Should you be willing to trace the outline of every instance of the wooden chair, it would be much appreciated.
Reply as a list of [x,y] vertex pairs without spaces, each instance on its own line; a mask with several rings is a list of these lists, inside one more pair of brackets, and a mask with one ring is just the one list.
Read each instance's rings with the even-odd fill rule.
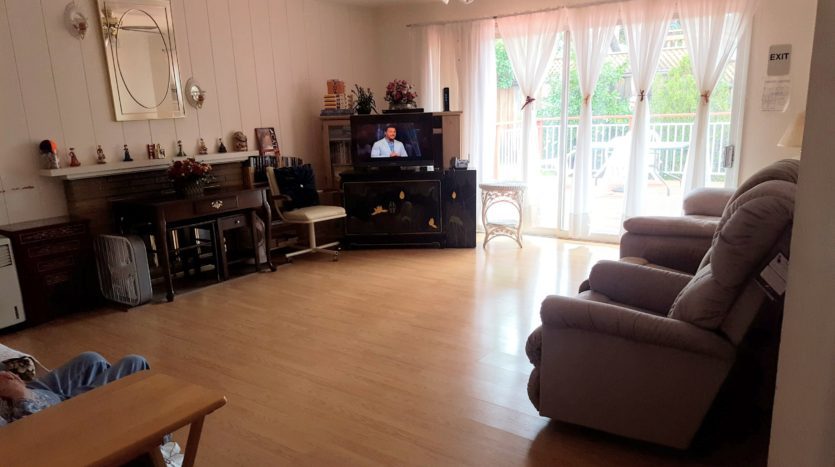
[[281,194],[274,170],[267,170],[267,177],[275,210],[280,220],[287,224],[305,225],[308,227],[309,245],[285,255],[289,263],[292,257],[311,252],[322,253],[332,255],[334,262],[338,260],[339,251],[331,248],[339,245],[338,241],[327,243],[323,245],[317,244],[315,227],[317,223],[344,218],[346,217],[345,208],[337,206],[318,205],[286,210],[284,206],[286,202],[291,200],[288,196]]

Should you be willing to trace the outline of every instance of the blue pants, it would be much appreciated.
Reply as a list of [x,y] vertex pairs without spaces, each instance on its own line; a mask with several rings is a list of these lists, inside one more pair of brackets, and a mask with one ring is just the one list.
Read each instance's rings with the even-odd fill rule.
[[71,398],[101,386],[137,372],[149,369],[149,365],[143,357],[136,355],[127,356],[112,365],[98,353],[92,352],[86,352],[79,355],[60,367],[55,369],[42,377],[27,384],[27,388],[47,390],[56,394],[63,400]]

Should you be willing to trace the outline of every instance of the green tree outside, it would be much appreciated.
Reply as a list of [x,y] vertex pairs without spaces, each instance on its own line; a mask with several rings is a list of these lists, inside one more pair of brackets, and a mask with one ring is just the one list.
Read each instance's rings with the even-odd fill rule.
[[[658,73],[650,94],[651,109],[653,114],[694,114],[698,106],[699,94],[692,72],[690,58],[686,54],[678,63],[666,73]],[[629,61],[624,61],[620,65],[608,61],[604,63],[592,101],[592,107],[595,115],[631,115],[630,96],[622,91],[631,92],[628,74]],[[552,91],[537,100],[537,117],[542,118],[557,118],[561,116],[562,96],[562,61],[556,60],[546,79],[546,87]],[[498,87],[502,89],[508,89],[516,85],[512,67],[503,42],[500,38],[495,44],[496,52]],[[574,56],[572,49],[569,70],[568,115],[574,117],[579,116],[582,99]],[[731,111],[732,83],[727,79],[721,79],[711,97],[711,112],[727,112]]]

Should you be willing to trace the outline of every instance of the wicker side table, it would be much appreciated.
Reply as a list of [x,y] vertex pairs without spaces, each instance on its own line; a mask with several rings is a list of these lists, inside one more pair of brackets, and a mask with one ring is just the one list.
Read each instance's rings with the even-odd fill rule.
[[[479,184],[482,191],[482,220],[485,232],[483,247],[492,239],[499,236],[509,237],[516,241],[520,248],[522,247],[522,236],[521,231],[524,194],[526,189],[526,184],[522,182],[492,182]],[[488,221],[488,212],[491,207],[500,203],[507,203],[514,207],[518,214],[517,219]]]

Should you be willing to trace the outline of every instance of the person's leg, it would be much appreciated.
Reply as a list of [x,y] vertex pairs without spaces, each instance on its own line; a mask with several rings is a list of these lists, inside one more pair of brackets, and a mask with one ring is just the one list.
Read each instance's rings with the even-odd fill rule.
[[88,382],[88,384],[76,386],[69,397],[74,397],[78,395],[135,373],[141,371],[149,369],[149,365],[145,358],[138,355],[128,355],[97,375],[93,380]]
[[54,392],[63,399],[67,399],[75,395],[76,390],[80,387],[89,386],[99,378],[110,368],[110,364],[100,355],[94,352],[86,352],[79,355],[60,367],[27,384],[28,388],[48,390]]

